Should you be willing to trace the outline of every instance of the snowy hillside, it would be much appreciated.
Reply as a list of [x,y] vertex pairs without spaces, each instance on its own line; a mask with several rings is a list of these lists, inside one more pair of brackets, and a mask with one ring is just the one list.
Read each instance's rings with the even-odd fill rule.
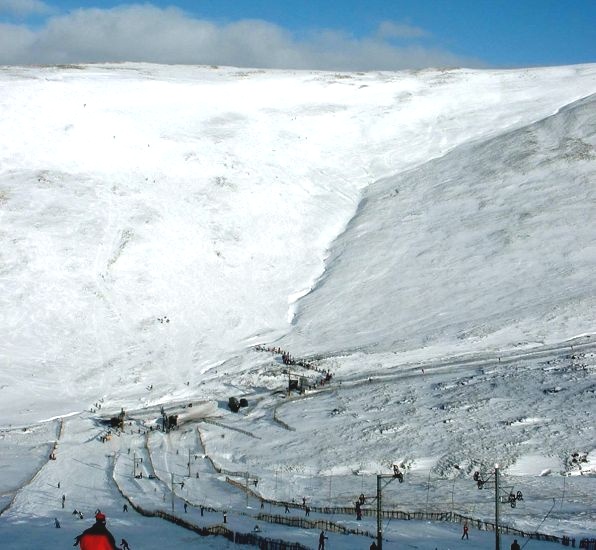
[[[259,502],[230,485],[216,467],[239,474],[232,481],[258,480],[257,493],[275,514],[275,501],[307,500],[315,508],[352,506],[355,495],[374,491],[375,476],[400,461],[408,471],[406,482],[387,495],[387,508],[458,513],[490,522],[491,496],[477,493],[471,473],[500,461],[511,483],[528,491],[527,504],[505,514],[506,523],[519,529],[586,536],[596,529],[593,495],[596,445],[594,434],[596,250],[596,65],[504,71],[430,70],[414,72],[340,73],[245,70],[231,68],[123,64],[78,66],[0,68],[0,423],[0,507],[9,506],[0,518],[14,548],[28,548],[22,521],[42,539],[56,516],[64,527],[51,533],[58,546],[83,526],[59,507],[61,492],[88,517],[97,506],[107,511],[117,529],[148,548],[182,548],[197,536],[156,520],[121,513],[123,500],[150,510],[169,510],[171,475],[184,476],[193,453],[197,471],[176,492],[202,527],[220,523],[225,510],[235,530],[247,532],[255,525]],[[387,529],[388,540],[432,549],[442,540],[458,542],[458,525],[429,525],[427,542],[415,541],[422,527],[393,522]],[[258,518],[264,534],[313,546],[319,529],[289,529]],[[127,411],[127,430],[105,444],[99,440],[106,418]],[[155,430],[161,407],[181,418],[182,429],[166,434]],[[290,377],[303,378],[310,388],[303,396],[283,397]],[[338,513],[332,519],[345,528],[375,530],[375,518],[367,517],[364,526]],[[330,548],[366,548],[371,541],[335,536]],[[246,396],[250,405],[234,415],[226,405],[229,396]],[[487,548],[492,542],[489,533],[477,532],[471,548]],[[131,477],[136,455],[152,480]],[[289,369],[279,352],[263,351],[276,346],[294,356]],[[200,505],[214,509],[207,518],[197,516]],[[209,537],[213,549],[228,544]],[[327,370],[332,375],[325,385],[318,385]],[[331,519],[318,510],[314,519]],[[57,461],[46,460],[58,448]]]
[[596,264],[596,217],[596,94],[560,109],[556,114],[484,141],[464,145],[415,169],[374,183],[365,190],[358,211],[331,250],[326,271],[309,294],[300,303],[300,312],[294,320],[296,337],[289,345],[300,345],[300,350],[330,352],[358,348],[403,351],[432,347],[445,351],[455,346],[466,350],[487,348],[496,349],[556,342],[592,330],[596,325],[596,283],[591,275]]
[[[244,71],[232,69],[119,65],[78,67],[5,68],[2,73],[1,221],[2,261],[3,383],[16,390],[25,380],[30,403],[23,402],[23,391],[8,391],[8,407],[24,422],[84,408],[97,394],[114,393],[114,381],[126,399],[141,394],[167,370],[169,392],[187,381],[199,383],[202,372],[254,343],[271,341],[288,332],[294,301],[316,283],[317,291],[300,303],[304,353],[340,351],[355,344],[403,350],[431,342],[462,342],[473,350],[479,337],[511,331],[494,339],[499,345],[568,337],[592,329],[588,300],[592,283],[586,270],[593,258],[589,204],[592,191],[585,181],[593,168],[589,120],[567,137],[566,127],[580,106],[563,111],[550,121],[544,119],[595,91],[596,71],[593,66],[520,71],[341,74]],[[333,255],[325,268],[326,251],[347,225],[347,231],[333,250],[342,248],[343,275]],[[354,239],[360,223],[385,225],[387,229]],[[306,319],[312,303],[324,291],[329,293],[310,314],[320,325]],[[316,282],[326,268],[325,279],[338,272],[338,284]],[[80,382],[94,373],[93,395]],[[63,393],[57,400],[49,389],[58,383]],[[539,144],[562,149],[552,157]],[[520,303],[518,276],[526,277]],[[561,215],[568,218],[565,227],[554,227]],[[578,227],[584,232],[570,251]],[[527,274],[541,280],[536,289]],[[349,249],[359,257],[348,263]],[[357,247],[369,247],[366,259]]]

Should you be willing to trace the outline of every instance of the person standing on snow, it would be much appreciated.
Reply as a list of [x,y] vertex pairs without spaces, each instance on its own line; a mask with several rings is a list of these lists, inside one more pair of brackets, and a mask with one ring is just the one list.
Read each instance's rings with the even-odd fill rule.
[[325,548],[325,540],[329,538],[324,535],[324,531],[321,531],[319,538],[319,543],[318,550],[324,550]]
[[464,523],[463,529],[463,533],[461,538],[463,541],[464,537],[466,540],[469,540],[468,531],[468,524],[466,523]]
[[518,544],[517,539],[514,539],[513,543],[511,545],[511,550],[520,550],[520,545]]
[[80,545],[80,550],[118,550],[113,535],[106,529],[106,516],[100,512],[95,515],[96,521],[94,525],[86,530],[80,535],[76,537],[73,546]]
[[361,504],[360,500],[359,500],[355,502],[356,518],[358,521],[362,520],[362,515]]

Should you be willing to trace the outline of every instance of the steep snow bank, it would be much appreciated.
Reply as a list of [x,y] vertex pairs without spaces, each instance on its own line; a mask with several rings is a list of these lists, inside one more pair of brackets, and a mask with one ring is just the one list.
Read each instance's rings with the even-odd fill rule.
[[367,188],[357,214],[334,245],[326,264],[326,271],[310,294],[301,300],[293,329],[284,346],[309,353],[363,348],[380,351],[413,349],[431,346],[444,351],[458,347],[476,350],[562,340],[596,328],[594,266],[596,262],[596,225],[594,216],[596,169],[596,95],[591,96],[564,108],[549,118],[480,143],[467,144],[414,170],[378,182]]

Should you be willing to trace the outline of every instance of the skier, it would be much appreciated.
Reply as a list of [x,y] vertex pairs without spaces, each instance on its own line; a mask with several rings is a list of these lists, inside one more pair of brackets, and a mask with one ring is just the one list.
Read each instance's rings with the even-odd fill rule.
[[324,550],[325,548],[325,540],[329,538],[324,535],[324,531],[321,531],[319,538],[319,541],[318,550]]
[[468,531],[469,530],[468,527],[467,523],[464,523],[463,529],[463,533],[461,538],[463,541],[464,537],[466,540],[469,540]]
[[130,548],[128,542],[124,539],[122,539],[120,544],[121,548],[121,550],[130,550]]
[[123,513],[128,512],[128,507],[126,503],[123,506]]
[[75,538],[74,546],[80,545],[80,550],[117,550],[114,537],[106,528],[106,516],[100,512],[95,515],[96,521],[94,525]]
[[54,521],[55,527],[56,528],[61,528],[61,526],[59,521],[56,517]]
[[520,550],[520,545],[518,544],[517,539],[514,539],[513,543],[511,545],[511,550]]
[[369,550],[377,550],[378,547],[377,546],[375,541],[373,541],[369,548]]
[[184,503],[184,512],[187,513],[187,509],[188,505],[185,501]]

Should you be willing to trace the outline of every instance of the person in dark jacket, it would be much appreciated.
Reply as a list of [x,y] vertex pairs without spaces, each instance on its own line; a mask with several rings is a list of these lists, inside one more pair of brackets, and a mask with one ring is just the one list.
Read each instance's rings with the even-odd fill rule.
[[518,544],[517,539],[514,539],[513,543],[511,545],[511,550],[520,550],[520,545]]
[[321,531],[319,538],[319,543],[318,550],[324,550],[325,548],[325,541],[329,537],[325,536],[324,531]]
[[96,521],[94,525],[86,530],[80,535],[76,537],[73,546],[79,545],[81,550],[118,550],[113,536],[106,527],[106,517],[102,512],[98,512],[95,517]]

